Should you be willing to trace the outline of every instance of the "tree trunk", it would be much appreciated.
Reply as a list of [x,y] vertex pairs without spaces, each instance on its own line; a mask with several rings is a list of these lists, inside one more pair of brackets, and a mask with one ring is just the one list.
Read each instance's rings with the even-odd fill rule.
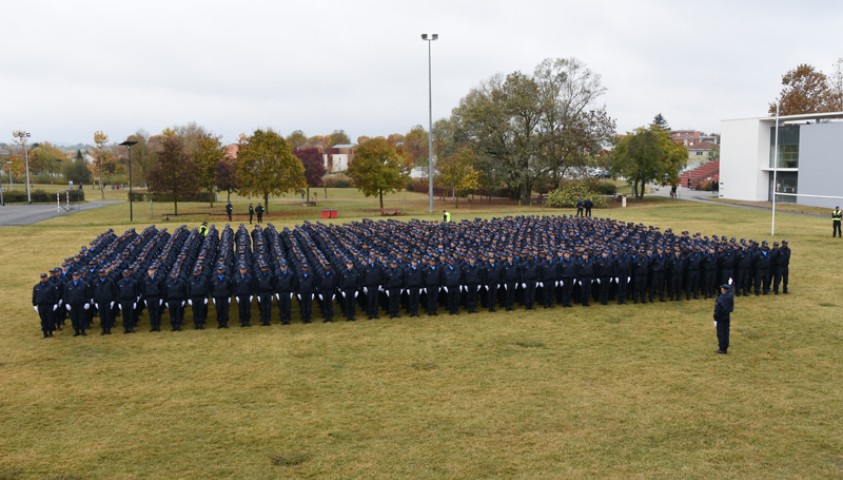
[[213,188],[210,188],[209,190],[209,194],[210,208],[213,208],[214,200],[214,192]]
[[310,203],[310,187],[309,184],[306,188],[306,200],[308,207]]
[[178,214],[178,203],[177,196],[174,191],[173,201],[174,199],[174,215],[177,216]]
[[381,190],[379,190],[379,194],[380,208],[382,209],[384,208],[383,197],[383,191]]
[[269,213],[268,206],[268,197],[269,195],[266,191],[264,194],[264,213],[267,214]]
[[230,203],[230,198],[231,190],[227,190],[227,203]]
[[459,208],[459,196],[455,189],[454,193],[455,203],[455,208]]

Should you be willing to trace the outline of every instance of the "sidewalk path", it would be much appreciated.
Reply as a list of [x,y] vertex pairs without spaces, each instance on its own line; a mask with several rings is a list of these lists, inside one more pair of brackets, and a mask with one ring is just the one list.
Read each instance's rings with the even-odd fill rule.
[[0,206],[0,227],[5,226],[20,226],[29,225],[56,217],[68,215],[76,212],[98,208],[118,203],[120,201],[91,201],[74,205],[74,209],[70,211],[63,211],[59,212],[56,204],[40,204],[28,205],[8,204],[5,206]]

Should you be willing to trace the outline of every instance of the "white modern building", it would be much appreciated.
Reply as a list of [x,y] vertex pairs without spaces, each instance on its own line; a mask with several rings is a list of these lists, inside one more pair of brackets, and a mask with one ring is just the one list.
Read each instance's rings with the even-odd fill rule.
[[[767,117],[727,120],[722,121],[719,197],[729,199],[755,201],[772,201],[774,176],[777,184],[777,202],[793,203],[830,208],[843,203],[842,199],[824,197],[843,197],[843,112],[778,116],[779,129],[778,140],[775,134],[776,117]],[[776,142],[778,143],[778,155],[774,155]],[[787,194],[801,194],[798,197]]]

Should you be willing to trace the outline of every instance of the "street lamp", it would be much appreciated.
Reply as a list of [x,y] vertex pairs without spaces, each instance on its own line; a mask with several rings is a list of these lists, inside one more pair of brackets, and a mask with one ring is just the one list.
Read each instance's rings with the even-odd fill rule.
[[17,138],[19,143],[22,145],[24,151],[25,157],[26,184],[27,200],[28,204],[32,204],[31,198],[30,181],[30,177],[28,161],[28,154],[26,146],[26,139],[30,137],[31,133],[21,130],[16,130],[11,133],[13,133],[13,137]]
[[122,146],[126,146],[128,150],[128,157],[127,164],[128,162],[129,180],[129,193],[130,215],[130,222],[133,222],[133,199],[132,195],[133,189],[132,167],[131,150],[132,146],[136,145],[139,141],[131,140],[127,140],[118,145]]
[[779,136],[780,98],[776,104],[776,109],[774,143],[773,177],[772,187],[773,191],[772,198],[772,208],[771,231],[771,237],[775,236],[776,195],[778,189],[777,186],[777,174],[779,159]]
[[432,77],[431,54],[431,43],[438,39],[438,34],[421,34],[421,40],[428,42],[429,92],[429,176],[429,212],[433,214],[433,175],[433,156],[432,133]]

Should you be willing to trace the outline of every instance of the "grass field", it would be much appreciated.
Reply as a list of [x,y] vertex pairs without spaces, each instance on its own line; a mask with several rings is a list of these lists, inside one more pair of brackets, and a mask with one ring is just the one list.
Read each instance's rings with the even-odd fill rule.
[[[109,226],[120,234],[127,228],[128,206],[123,204],[50,220],[30,227],[0,228],[0,299],[4,332],[0,341],[0,479],[205,479],[345,478],[688,479],[843,479],[843,335],[840,294],[843,241],[828,236],[829,220],[783,213],[777,220],[777,239],[788,238],[793,249],[790,296],[737,297],[729,356],[717,356],[711,301],[540,310],[302,325],[261,328],[150,333],[72,338],[67,331],[43,341],[29,299],[38,274],[72,254]],[[596,215],[702,233],[770,240],[770,212],[661,199],[627,209],[595,210]],[[270,220],[280,227],[318,219],[320,208],[338,208],[341,222],[377,214],[376,202],[351,191],[330,191],[327,202],[319,189],[320,206],[303,208],[299,197],[274,200],[270,206]],[[135,206],[135,226],[196,224],[204,219],[223,225],[223,201],[212,210],[206,205],[184,204],[185,215],[166,224]],[[474,201],[457,209],[449,202],[455,221],[478,216],[562,213]],[[426,196],[406,193],[387,197],[387,205],[409,215],[427,215]],[[172,212],[172,205],[154,205],[154,214]],[[236,198],[234,207],[242,214],[249,200]]]

